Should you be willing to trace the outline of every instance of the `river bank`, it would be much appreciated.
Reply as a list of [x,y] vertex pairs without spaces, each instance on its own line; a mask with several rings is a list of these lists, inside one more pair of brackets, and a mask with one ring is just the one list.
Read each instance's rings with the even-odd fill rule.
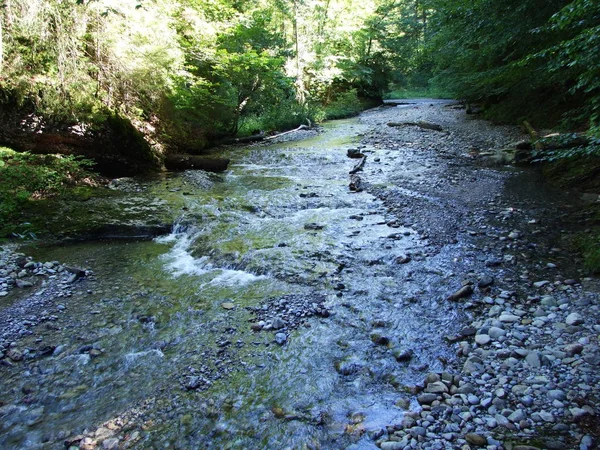
[[[0,443],[7,448],[297,448],[403,449],[408,448],[594,448],[597,431],[599,284],[584,271],[568,244],[570,235],[579,230],[579,197],[547,187],[531,171],[502,166],[492,167],[480,155],[522,138],[518,130],[471,119],[449,102],[419,101],[368,111],[357,120],[341,121],[308,140],[228,150],[233,165],[226,177],[192,182],[182,177],[125,183],[140,201],[183,213],[171,233],[150,241],[93,242],[27,249],[37,264],[7,249],[2,258],[6,279],[34,281],[4,297],[0,323],[6,324],[0,371]],[[358,160],[345,157],[349,150],[367,155],[361,178],[362,192],[350,191],[348,173]],[[413,126],[389,127],[388,122],[435,122],[442,132]],[[81,267],[84,275],[72,280],[72,267]]]

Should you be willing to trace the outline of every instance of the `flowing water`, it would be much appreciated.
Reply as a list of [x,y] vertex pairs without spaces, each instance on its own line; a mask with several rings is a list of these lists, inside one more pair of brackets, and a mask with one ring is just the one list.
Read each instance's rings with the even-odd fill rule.
[[[107,423],[130,423],[129,435],[136,433],[136,448],[376,448],[370,434],[401,420],[405,410],[395,403],[406,395],[405,387],[420,381],[428,371],[442,371],[451,354],[441,338],[460,326],[459,313],[442,299],[460,246],[449,246],[441,252],[432,252],[426,236],[420,236],[409,224],[389,226],[390,217],[380,200],[366,192],[350,192],[348,172],[356,162],[345,155],[367,128],[354,119],[330,124],[324,133],[305,141],[228,151],[233,164],[223,178],[200,188],[177,174],[142,185],[147,197],[176,198],[183,210],[171,233],[151,241],[106,241],[27,249],[39,261],[52,260],[93,269],[95,276],[74,285],[70,296],[56,299],[51,313],[61,314],[60,327],[42,327],[29,340],[31,349],[47,343],[58,347],[51,356],[30,360],[26,368],[1,368],[2,403],[14,404],[3,418],[0,439],[1,448],[64,448],[61,439]],[[267,325],[280,316],[283,329],[255,331],[250,327],[261,320]],[[398,362],[394,356],[409,350],[413,355],[411,362]],[[412,264],[397,264],[397,257],[411,254]],[[385,177],[371,179],[385,187]],[[275,344],[277,332],[284,345]]]

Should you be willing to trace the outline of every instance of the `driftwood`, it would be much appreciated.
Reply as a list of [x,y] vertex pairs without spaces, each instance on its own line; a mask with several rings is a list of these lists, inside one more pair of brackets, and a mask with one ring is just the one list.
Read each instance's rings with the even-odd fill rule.
[[351,174],[355,174],[363,169],[364,166],[366,162],[366,156],[363,156],[360,160],[349,173]]
[[443,128],[439,125],[434,123],[423,121],[416,122],[391,122],[386,125],[392,127],[415,126],[424,129],[428,129],[436,131],[443,131]]
[[350,177],[350,181],[349,188],[350,190],[355,192],[359,192],[363,191],[362,181],[359,175],[353,173]]
[[226,170],[230,161],[229,159],[221,158],[211,158],[191,155],[179,154],[166,156],[164,163],[166,169],[174,171],[193,170],[203,170],[211,172],[221,172]]
[[558,150],[590,145],[590,141],[587,136],[573,133],[573,134],[562,135],[559,133],[554,133],[541,136],[539,134],[528,121],[524,121],[523,124],[531,138],[531,141],[534,146],[535,150]]
[[307,130],[311,128],[310,127],[306,125],[303,124],[301,125],[295,129],[280,133],[275,135],[269,136],[264,138],[265,140],[269,140],[277,138],[284,135],[303,130]]

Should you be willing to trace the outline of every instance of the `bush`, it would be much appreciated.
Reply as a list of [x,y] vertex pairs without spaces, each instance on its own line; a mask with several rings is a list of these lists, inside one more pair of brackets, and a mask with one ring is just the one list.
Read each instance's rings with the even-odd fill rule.
[[340,119],[354,116],[361,112],[364,108],[363,103],[359,100],[356,88],[348,91],[340,93],[337,95],[334,101],[325,106],[325,111],[326,119],[332,120],[333,119]]
[[239,134],[242,135],[249,135],[254,133],[259,130],[265,132],[290,130],[296,128],[302,124],[315,123],[324,119],[323,115],[318,108],[312,105],[300,105],[295,99],[285,101],[273,106],[262,114],[257,116],[256,115],[244,118]]
[[57,155],[35,155],[28,153],[19,153],[4,147],[0,147],[0,223],[0,235],[7,235],[15,230],[21,208],[29,201],[43,198],[62,193],[66,187],[78,184],[92,176],[88,170],[94,162],[77,157]]

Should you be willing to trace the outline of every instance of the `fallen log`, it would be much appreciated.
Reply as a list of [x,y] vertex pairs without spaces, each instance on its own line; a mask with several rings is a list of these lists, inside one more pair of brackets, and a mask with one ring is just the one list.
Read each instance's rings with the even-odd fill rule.
[[544,145],[540,140],[539,134],[527,120],[526,119],[523,123],[524,126],[531,138],[532,143],[534,144],[534,148],[537,150],[542,150],[544,149]]
[[263,132],[259,134],[251,135],[252,136],[237,137],[225,139],[219,142],[220,145],[225,145],[240,144],[258,142],[262,141],[266,138]]
[[349,189],[354,192],[359,192],[363,191],[362,181],[359,175],[354,174],[350,176],[350,180]]
[[362,157],[360,160],[349,173],[352,174],[354,174],[362,170],[366,162],[366,156],[362,156]]
[[444,129],[439,125],[434,123],[423,121],[416,122],[391,122],[386,125],[392,127],[415,126],[424,129],[428,129],[441,132]]
[[182,154],[175,154],[173,155],[167,155],[164,162],[165,168],[172,171],[197,170],[204,170],[210,172],[222,172],[226,170],[230,161],[229,159],[221,158],[212,158]]

